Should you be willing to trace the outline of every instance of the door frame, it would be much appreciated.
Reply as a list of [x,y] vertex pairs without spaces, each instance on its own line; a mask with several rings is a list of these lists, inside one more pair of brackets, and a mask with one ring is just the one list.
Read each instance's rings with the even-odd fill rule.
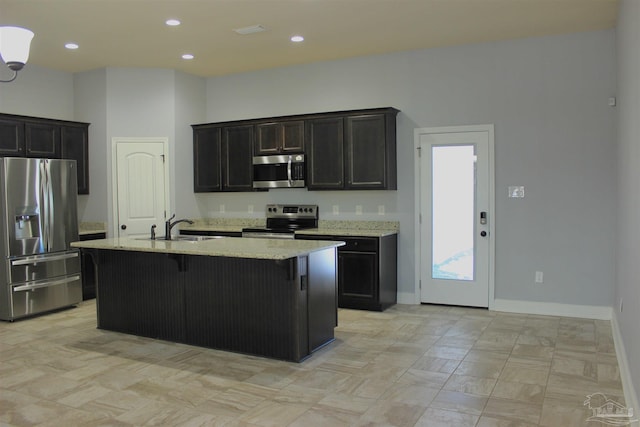
[[118,181],[117,169],[118,165],[117,152],[117,148],[118,144],[142,143],[163,143],[164,167],[165,178],[164,182],[165,204],[165,212],[170,212],[171,203],[170,202],[170,169],[169,164],[170,160],[169,155],[169,142],[167,137],[112,137],[111,142],[112,147],[111,154],[112,162],[111,162],[112,210],[112,216],[113,220],[111,226],[111,236],[118,236],[117,223],[117,219],[119,214],[118,209]]
[[415,281],[414,288],[415,304],[421,304],[421,262],[422,258],[421,223],[421,196],[422,192],[421,183],[420,136],[426,134],[458,133],[471,132],[486,132],[488,137],[489,197],[489,213],[488,218],[489,240],[489,253],[488,278],[489,282],[488,309],[492,310],[494,306],[495,292],[495,242],[496,238],[495,217],[495,161],[494,138],[494,124],[480,125],[452,126],[416,128],[414,130],[414,170],[414,222],[415,240],[414,250],[415,256],[414,263],[415,267],[414,276]]

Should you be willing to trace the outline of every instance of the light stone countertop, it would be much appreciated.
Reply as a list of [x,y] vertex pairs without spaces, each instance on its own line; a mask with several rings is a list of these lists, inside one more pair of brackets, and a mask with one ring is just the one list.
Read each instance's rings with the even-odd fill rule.
[[115,250],[166,253],[243,258],[282,260],[303,255],[320,250],[335,247],[342,246],[343,242],[313,240],[275,239],[241,238],[231,237],[223,237],[201,241],[155,240],[124,238],[117,238],[72,242],[71,247]]
[[[307,235],[354,236],[363,237],[383,237],[388,235],[397,234],[399,229],[399,222],[395,221],[350,221],[328,220],[320,220],[317,229],[307,229],[298,231],[294,234]],[[241,232],[244,227],[264,227],[264,220],[240,219],[223,219],[217,218],[215,219],[196,219],[193,225],[185,224],[180,224],[180,230],[215,232]]]
[[106,223],[102,222],[81,222],[79,225],[79,234],[82,235],[92,234],[99,233],[106,233]]

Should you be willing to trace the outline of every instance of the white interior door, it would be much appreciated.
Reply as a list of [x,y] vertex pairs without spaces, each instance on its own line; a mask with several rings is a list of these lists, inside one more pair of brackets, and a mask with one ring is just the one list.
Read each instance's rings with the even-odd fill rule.
[[488,307],[492,281],[493,239],[493,202],[492,183],[493,127],[468,127],[416,129],[416,143],[419,154],[418,160],[419,178],[416,204],[419,210],[420,247],[418,260],[420,296],[420,302],[481,307]]
[[164,222],[166,217],[168,198],[168,182],[166,170],[166,141],[157,139],[144,140],[138,139],[118,139],[114,141],[116,182],[114,186],[116,190],[114,203],[116,214],[115,220],[116,228],[114,235],[121,237],[134,237],[149,236],[152,224],[157,224],[158,238],[164,234]]

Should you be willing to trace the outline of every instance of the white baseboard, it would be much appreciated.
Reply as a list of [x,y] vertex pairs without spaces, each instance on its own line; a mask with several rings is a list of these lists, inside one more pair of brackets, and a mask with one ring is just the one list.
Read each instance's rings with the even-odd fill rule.
[[499,299],[495,299],[490,309],[496,311],[529,314],[584,318],[604,320],[612,320],[612,308],[605,306],[598,306],[578,305],[554,303]]
[[[627,358],[624,343],[620,331],[616,315],[614,314],[611,321],[613,336],[616,352],[621,380],[625,397],[627,408],[632,408],[636,418],[640,418],[640,402],[632,381],[629,367],[629,363]],[[636,426],[640,423],[636,423],[631,424]]]
[[397,303],[400,304],[407,304],[412,305],[419,304],[419,300],[416,300],[416,295],[412,292],[398,292],[397,295]]

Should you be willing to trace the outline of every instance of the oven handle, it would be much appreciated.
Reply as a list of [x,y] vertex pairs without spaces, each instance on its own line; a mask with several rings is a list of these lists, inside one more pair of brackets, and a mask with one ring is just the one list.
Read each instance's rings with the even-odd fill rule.
[[287,167],[287,171],[289,183],[291,186],[293,182],[292,177],[292,156],[289,156],[288,161]]
[[25,285],[17,286],[12,289],[15,291],[26,291],[31,290],[63,284],[68,283],[79,280],[82,276],[78,275],[71,276],[56,280],[52,280],[44,282],[29,282]]

